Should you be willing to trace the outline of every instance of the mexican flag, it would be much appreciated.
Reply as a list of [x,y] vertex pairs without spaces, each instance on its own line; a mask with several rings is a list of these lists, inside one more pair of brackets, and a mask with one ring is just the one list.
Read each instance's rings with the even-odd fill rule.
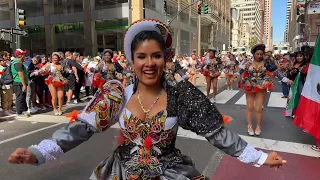
[[284,116],[289,117],[293,117],[296,111],[296,109],[298,106],[300,96],[299,91],[299,87],[300,76],[300,72],[296,77],[294,81],[291,86],[289,93],[288,99],[288,103],[285,111],[283,112]]
[[303,88],[294,120],[294,124],[310,134],[316,139],[320,139],[320,35],[318,35],[316,45],[313,56],[310,63],[307,76],[306,81]]

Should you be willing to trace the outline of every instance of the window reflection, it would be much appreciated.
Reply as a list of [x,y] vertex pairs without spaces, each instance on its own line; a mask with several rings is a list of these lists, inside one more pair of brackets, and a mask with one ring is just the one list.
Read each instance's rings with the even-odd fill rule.
[[82,22],[74,22],[76,23],[58,24],[54,25],[55,30],[55,34],[56,46],[57,47],[59,51],[69,51],[67,50],[73,51],[84,52],[84,37],[83,39],[84,31],[84,23]]
[[95,10],[97,10],[109,8],[113,8],[122,3],[126,3],[129,1],[127,0],[94,0],[95,4]]
[[50,0],[49,2],[50,10],[50,14],[66,14],[70,13],[83,12],[83,0]]
[[41,54],[46,52],[46,45],[45,34],[45,30],[44,26],[32,26],[30,27],[24,27],[24,29],[28,30],[28,37],[22,37],[20,38],[21,46],[22,48],[27,50],[31,55],[35,53],[37,54]]
[[121,49],[123,47],[122,43],[123,43],[124,34],[126,30],[128,27],[128,18],[122,18],[124,19],[112,20],[101,20],[95,21],[95,28],[97,31],[97,38],[98,52],[102,52],[103,50],[104,49],[109,48],[107,49],[117,50]]
[[156,9],[156,1],[154,0],[145,0],[144,2],[146,7],[154,10]]
[[17,5],[19,9],[21,9],[25,10],[27,19],[29,17],[34,17],[43,16],[43,0],[29,0],[27,1],[17,1]]
[[10,20],[10,17],[9,4],[1,4],[0,7],[0,21],[6,20]]

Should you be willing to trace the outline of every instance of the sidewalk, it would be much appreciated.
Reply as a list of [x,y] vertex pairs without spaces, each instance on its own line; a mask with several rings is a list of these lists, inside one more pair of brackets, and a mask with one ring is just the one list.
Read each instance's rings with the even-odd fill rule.
[[[226,155],[222,158],[219,165],[216,170],[211,179],[228,180],[252,179],[266,180],[315,180],[319,179],[320,175],[320,159],[316,157],[312,157],[294,154],[290,153],[278,152],[288,163],[283,166],[279,169],[264,167],[257,168],[249,165],[245,165],[238,160],[230,156]],[[269,151],[263,150],[267,153]]]

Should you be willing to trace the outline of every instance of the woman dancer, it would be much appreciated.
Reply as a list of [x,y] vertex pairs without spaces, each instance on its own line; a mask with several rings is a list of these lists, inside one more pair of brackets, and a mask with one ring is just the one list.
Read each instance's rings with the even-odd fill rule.
[[[246,94],[246,114],[248,126],[247,125],[248,130],[248,134],[252,136],[256,134],[257,136],[261,134],[261,124],[263,112],[262,111],[265,96],[267,89],[273,89],[273,80],[272,80],[274,76],[278,76],[283,82],[288,82],[287,78],[280,74],[280,71],[274,71],[277,67],[273,64],[264,62],[263,57],[265,49],[265,44],[258,44],[251,49],[251,53],[253,54],[253,61],[249,60],[244,62],[244,64],[240,67],[240,71],[236,73],[236,76],[242,75],[242,77],[238,84],[239,88],[243,89]],[[253,131],[252,124],[252,113],[254,109],[256,113],[256,117],[257,125],[255,131]]]
[[198,60],[196,55],[194,54],[192,54],[191,57],[188,67],[189,81],[190,82],[195,86],[196,86],[196,78],[197,74],[200,64],[199,60]]
[[127,65],[128,66],[126,61],[125,60],[125,55],[123,54],[121,54],[119,58],[119,63],[123,69],[123,72],[120,74],[119,72],[118,75],[119,79],[122,83],[125,88],[127,86],[127,82],[129,78],[127,72],[128,74],[128,69]]
[[168,51],[172,44],[172,37],[164,24],[156,20],[150,19],[145,19],[134,23],[129,27],[124,40],[124,48],[127,59],[133,65],[137,78],[135,84],[127,87],[124,91],[120,82],[112,80],[105,83],[102,89],[97,92],[95,96],[80,115],[75,116],[72,123],[57,131],[52,139],[45,140],[36,146],[32,146],[28,149],[18,149],[9,157],[9,162],[23,164],[41,163],[52,161],[91,137],[94,133],[103,131],[118,122],[124,137],[113,154],[102,162],[94,171],[90,179],[116,180],[125,179],[181,179],[185,180],[198,179],[207,179],[196,170],[191,159],[183,155],[175,147],[178,126],[192,131],[207,138],[210,143],[243,162],[257,166],[266,165],[278,167],[286,162],[277,153],[273,152],[268,155],[261,151],[257,151],[238,136],[223,126],[222,116],[214,105],[207,99],[203,93],[187,81],[180,81],[176,87],[168,85],[164,79],[163,70],[165,66],[166,59],[171,57],[166,56]]
[[116,80],[121,79],[121,77],[116,75],[121,74],[122,74],[123,69],[121,65],[117,62],[112,63],[112,58],[113,52],[109,49],[105,49],[103,53],[103,59],[104,61],[98,65],[101,72],[102,78],[106,81],[112,80]]
[[221,75],[221,67],[222,63],[220,58],[216,58],[215,56],[216,50],[214,49],[209,49],[208,53],[208,57],[205,60],[203,65],[204,67],[204,75],[206,76],[207,90],[207,97],[209,98],[210,91],[211,85],[212,84],[214,96],[214,103],[216,102],[217,88],[218,77]]
[[238,68],[237,67],[239,63],[235,60],[235,56],[232,54],[231,53],[229,60],[226,61],[226,65],[224,71],[226,75],[226,82],[227,90],[233,90],[234,78],[236,76],[234,76],[237,71]]
[[166,63],[165,70],[165,78],[169,85],[174,86],[177,84],[177,80],[175,75],[178,74],[183,79],[187,79],[188,77],[184,72],[181,67],[179,63],[177,62],[173,62],[173,59],[169,58]]
[[[47,72],[50,72],[50,74],[46,80],[45,81],[49,88],[52,99],[52,103],[55,115],[62,115],[62,108],[64,96],[64,86],[68,83],[66,79],[62,74],[63,70],[63,68],[60,64],[60,54],[56,52],[54,52],[51,57],[52,57],[52,63],[48,63],[40,70],[36,72],[31,73],[31,76],[35,76],[43,74]],[[57,106],[57,98],[58,100],[58,109]]]

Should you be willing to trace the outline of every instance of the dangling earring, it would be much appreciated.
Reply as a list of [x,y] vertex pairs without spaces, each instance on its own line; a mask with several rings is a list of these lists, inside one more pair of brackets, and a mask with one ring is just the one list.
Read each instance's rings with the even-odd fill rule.
[[139,81],[137,77],[138,76],[135,76],[134,81],[133,93],[134,92],[136,92]]

